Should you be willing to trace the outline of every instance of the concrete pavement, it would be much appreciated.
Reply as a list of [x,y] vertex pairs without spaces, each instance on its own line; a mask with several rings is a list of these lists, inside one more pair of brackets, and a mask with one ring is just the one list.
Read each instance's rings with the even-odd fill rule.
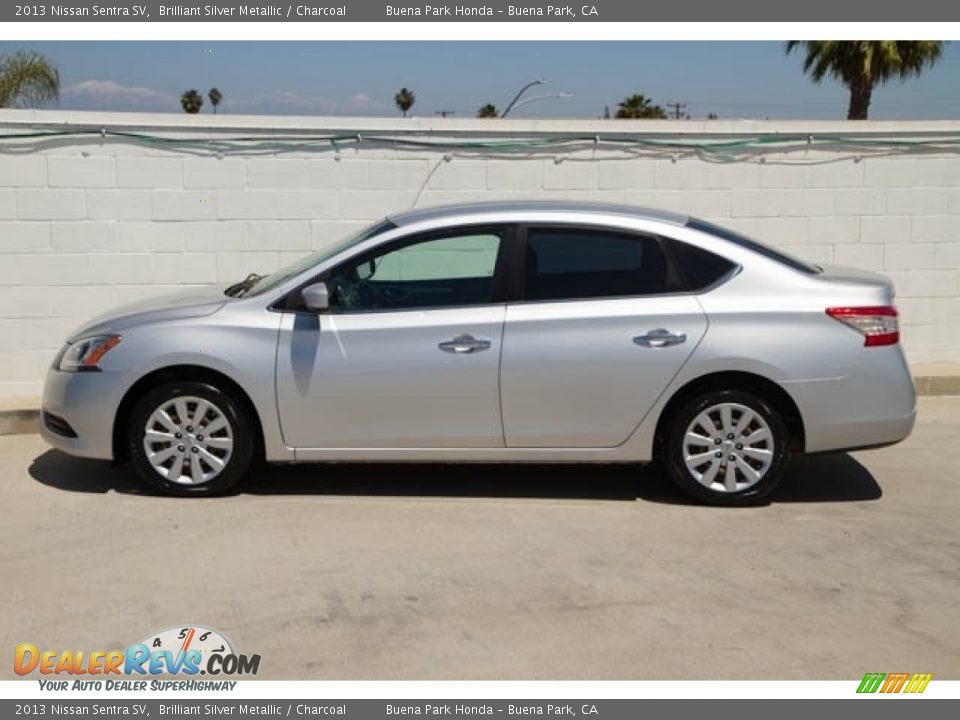
[[183,623],[202,623],[223,631],[241,652],[262,654],[261,677],[271,679],[856,679],[868,671],[925,671],[943,679],[960,679],[960,479],[954,453],[960,439],[960,398],[921,398],[918,428],[906,443],[879,451],[799,459],[770,506],[750,509],[717,509],[688,504],[660,473],[631,467],[321,466],[264,468],[237,497],[181,500],[145,494],[126,469],[51,452],[36,435],[0,436],[0,577],[0,648],[7,655],[0,677],[11,678],[14,644],[25,641],[53,649],[113,649],[138,641],[153,631]]

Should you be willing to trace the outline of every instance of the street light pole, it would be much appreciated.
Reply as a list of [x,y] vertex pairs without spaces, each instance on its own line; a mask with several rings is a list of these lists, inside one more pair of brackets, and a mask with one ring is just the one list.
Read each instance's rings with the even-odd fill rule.
[[557,93],[552,93],[533,96],[516,103],[513,107],[518,108],[530,103],[544,99],[559,98],[570,98],[574,97],[573,93],[567,92],[559,92]]
[[522,95],[530,88],[537,85],[541,85],[546,83],[545,79],[540,78],[523,86],[517,93],[501,115],[501,118],[505,117],[515,105]]

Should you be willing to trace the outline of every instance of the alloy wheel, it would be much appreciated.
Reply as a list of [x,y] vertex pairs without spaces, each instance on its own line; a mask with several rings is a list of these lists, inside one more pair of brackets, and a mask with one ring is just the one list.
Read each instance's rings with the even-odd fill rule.
[[723,493],[741,492],[755,485],[763,479],[775,459],[775,439],[768,423],[758,412],[745,405],[737,403],[721,403],[707,408],[690,422],[683,437],[683,460],[688,471],[699,484],[712,491]]
[[197,485],[207,483],[215,478],[227,467],[234,449],[233,429],[224,412],[209,400],[193,396],[182,396],[165,401],[150,414],[144,429],[143,446],[147,460],[156,472],[166,480],[183,485]]

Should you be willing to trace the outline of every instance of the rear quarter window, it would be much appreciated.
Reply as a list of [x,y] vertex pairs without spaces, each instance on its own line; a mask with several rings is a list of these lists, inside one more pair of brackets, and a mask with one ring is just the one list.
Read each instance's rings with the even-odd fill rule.
[[715,285],[733,273],[737,267],[735,263],[721,256],[688,243],[664,237],[663,241],[668,251],[687,287],[690,291],[697,292],[703,291]]
[[822,269],[784,252],[725,228],[696,218],[690,218],[687,223],[687,227],[721,238],[798,271],[808,274],[819,274]]

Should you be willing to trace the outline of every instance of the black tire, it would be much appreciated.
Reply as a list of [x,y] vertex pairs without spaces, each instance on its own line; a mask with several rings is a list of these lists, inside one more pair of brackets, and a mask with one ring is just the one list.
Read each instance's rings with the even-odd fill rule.
[[[130,413],[127,440],[129,455],[135,472],[144,482],[169,494],[180,496],[207,496],[225,493],[236,486],[250,468],[255,456],[255,440],[251,421],[242,405],[230,394],[209,383],[185,380],[165,383],[147,393],[136,402]],[[153,446],[155,450],[169,448],[177,451],[170,462],[175,462],[178,456],[182,456],[182,475],[192,472],[193,462],[201,475],[194,484],[186,484],[168,479],[149,460],[145,446],[146,426],[155,410],[179,398],[197,398],[206,401],[228,422],[228,429],[214,431],[220,435],[230,434],[233,446],[228,454],[219,448],[206,448],[207,452],[217,454],[223,452],[226,459],[226,465],[211,479],[202,481],[202,473],[212,471],[213,465],[200,463],[200,455],[190,455],[191,443],[198,443],[203,438],[201,426],[188,436],[180,418],[171,416],[182,436],[190,438],[184,445],[162,444]],[[197,403],[188,403],[188,411],[197,412]],[[216,438],[212,432],[207,442]],[[185,452],[178,452],[181,446]]]
[[[789,461],[789,433],[786,423],[780,415],[768,402],[750,393],[737,390],[724,390],[704,393],[684,403],[670,418],[661,455],[664,465],[672,479],[685,493],[707,504],[727,506],[739,506],[760,504],[767,499],[781,481]],[[755,441],[757,449],[771,451],[770,462],[760,479],[749,485],[750,478],[739,467],[738,463],[726,463],[732,457],[739,457],[753,466],[761,466],[760,462],[748,456],[735,444],[729,450],[736,455],[724,455],[727,442],[734,443],[738,438],[730,439],[717,427],[717,435],[721,436],[721,444],[704,446],[704,452],[721,453],[714,481],[722,483],[728,471],[733,473],[732,483],[744,485],[743,489],[713,489],[700,482],[688,468],[684,458],[684,444],[688,427],[703,413],[722,404],[732,404],[749,408],[766,424],[772,436],[769,442]],[[697,471],[706,475],[714,460],[710,458]],[[749,427],[760,429],[760,424],[748,419]],[[733,419],[744,419],[743,413]]]

